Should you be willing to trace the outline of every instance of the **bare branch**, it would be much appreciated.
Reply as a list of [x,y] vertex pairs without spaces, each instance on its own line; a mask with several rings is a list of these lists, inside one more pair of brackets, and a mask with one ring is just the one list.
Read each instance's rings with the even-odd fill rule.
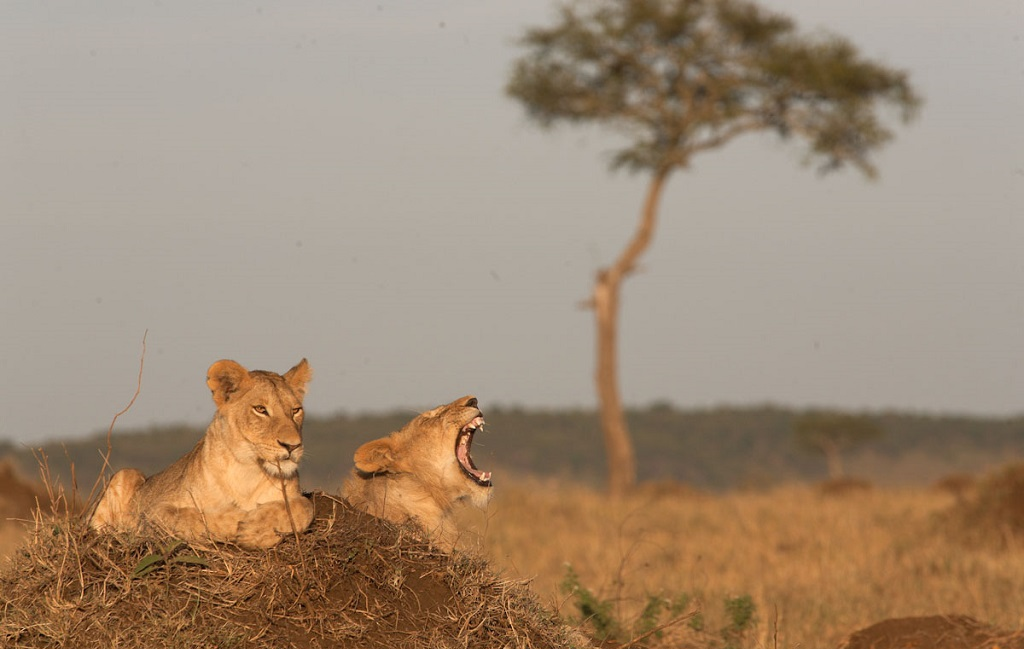
[[112,452],[112,432],[119,417],[127,413],[133,405],[140,393],[146,352],[146,341],[148,334],[148,329],[145,329],[142,341],[142,349],[140,357],[136,389],[128,404],[120,411],[114,415],[111,422],[106,435],[106,443],[107,447],[106,452],[103,456],[103,464],[96,482],[89,494],[89,502],[93,499],[99,486],[105,482],[104,478],[107,471],[110,467],[109,459]]

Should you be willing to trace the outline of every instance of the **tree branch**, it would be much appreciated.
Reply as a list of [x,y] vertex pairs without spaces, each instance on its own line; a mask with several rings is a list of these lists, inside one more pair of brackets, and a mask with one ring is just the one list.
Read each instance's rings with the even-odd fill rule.
[[96,482],[89,494],[89,500],[91,501],[96,493],[97,489],[104,481],[104,476],[107,470],[110,468],[109,459],[112,452],[112,432],[119,417],[127,413],[133,405],[140,393],[143,373],[146,350],[146,341],[148,334],[148,329],[145,329],[142,341],[142,349],[140,357],[136,389],[128,404],[120,411],[114,415],[107,432],[106,439],[106,443],[107,447],[106,452],[103,456],[103,464]]

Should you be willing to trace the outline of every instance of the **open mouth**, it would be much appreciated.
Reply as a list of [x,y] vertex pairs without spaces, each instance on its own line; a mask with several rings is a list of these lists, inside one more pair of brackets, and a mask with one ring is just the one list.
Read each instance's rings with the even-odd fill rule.
[[491,487],[491,472],[480,471],[475,465],[470,452],[474,434],[483,428],[485,422],[482,416],[477,416],[463,427],[458,434],[456,442],[456,456],[460,466],[469,478],[481,486]]

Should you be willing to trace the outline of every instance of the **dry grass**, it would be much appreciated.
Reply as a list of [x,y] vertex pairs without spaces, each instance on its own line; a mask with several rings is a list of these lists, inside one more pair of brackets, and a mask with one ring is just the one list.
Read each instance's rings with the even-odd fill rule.
[[767,491],[707,495],[660,489],[613,503],[589,489],[555,482],[534,481],[500,489],[485,521],[485,545],[493,564],[520,578],[530,578],[540,596],[567,615],[573,607],[559,588],[569,562],[590,590],[616,603],[620,620],[635,619],[649,594],[688,595],[701,606],[706,630],[714,631],[728,625],[722,603],[726,598],[749,594],[758,608],[755,629],[741,644],[750,647],[832,647],[852,631],[887,618],[959,613],[1012,630],[1024,626],[1024,553],[1019,543],[1000,531],[1000,548],[965,546],[949,534],[949,512],[958,506],[956,496],[939,489],[880,490],[863,488],[831,496],[812,486],[790,486]]

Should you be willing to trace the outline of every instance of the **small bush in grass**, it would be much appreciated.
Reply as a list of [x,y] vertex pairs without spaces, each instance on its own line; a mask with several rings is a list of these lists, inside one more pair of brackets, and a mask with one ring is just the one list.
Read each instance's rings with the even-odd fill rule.
[[648,595],[640,614],[630,623],[618,617],[614,600],[601,597],[581,583],[578,575],[571,565],[566,565],[566,574],[561,584],[562,591],[571,598],[579,617],[573,622],[590,626],[594,638],[601,643],[613,643],[641,647],[648,638],[656,640],[662,638],[663,630],[678,623],[686,622],[686,626],[701,637],[703,645],[710,649],[739,649],[756,622],[756,607],[750,595],[726,598],[724,602],[724,610],[727,623],[718,631],[718,637],[704,633],[705,621],[701,612],[695,607],[691,607],[692,597],[684,592],[673,598],[667,598],[661,595]]
[[732,598],[726,598],[724,604],[728,623],[721,631],[721,635],[725,643],[725,649],[738,649],[742,641],[755,622],[756,607],[750,594]]
[[612,601],[600,598],[580,583],[578,575],[571,565],[567,565],[565,577],[560,586],[563,592],[575,600],[575,606],[580,614],[580,623],[588,623],[593,627],[595,638],[600,641],[614,640],[618,641],[621,637],[622,627],[612,614],[614,606]]

